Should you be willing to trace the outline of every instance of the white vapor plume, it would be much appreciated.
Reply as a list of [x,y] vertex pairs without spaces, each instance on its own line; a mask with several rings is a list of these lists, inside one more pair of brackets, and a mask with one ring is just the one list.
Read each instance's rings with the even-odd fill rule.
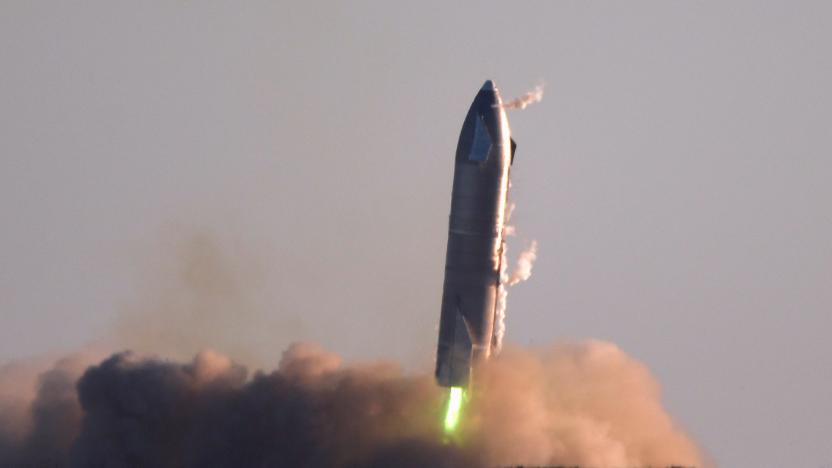
[[502,104],[502,108],[507,109],[523,109],[542,100],[544,91],[544,84],[541,82],[535,86],[535,88],[519,97]]
[[506,206],[505,224],[503,228],[503,238],[500,250],[500,284],[497,288],[497,300],[494,313],[494,338],[491,344],[494,354],[499,354],[503,346],[503,338],[506,332],[506,300],[508,296],[508,287],[527,280],[532,276],[532,268],[537,257],[537,241],[533,240],[527,249],[520,253],[514,271],[509,275],[508,270],[508,248],[506,244],[506,237],[515,235],[515,228],[509,222],[517,204],[511,203]]
[[509,275],[507,272],[508,261],[507,256],[507,247],[505,241],[503,241],[502,248],[500,274],[501,281],[497,293],[497,302],[495,308],[495,316],[492,347],[495,354],[499,353],[501,349],[506,327],[505,322],[508,290],[507,288],[527,280],[531,277],[533,265],[537,257],[537,241],[533,240],[528,248],[522,252],[518,258],[514,271]]
[[499,354],[502,348],[502,344],[505,332],[505,320],[507,291],[506,289],[508,276],[506,272],[507,267],[506,248],[506,241],[502,240],[500,271],[500,283],[497,289],[497,296],[495,308],[495,316],[494,323],[492,349],[494,354]]
[[528,248],[522,252],[519,257],[515,268],[508,280],[508,285],[511,286],[530,278],[532,271],[533,265],[537,257],[537,241],[533,240]]
[[509,275],[507,269],[508,265],[506,237],[514,235],[516,231],[513,225],[508,224],[517,204],[511,202],[505,209],[505,222],[501,247],[500,276],[500,283],[498,287],[496,304],[492,348],[494,353],[498,355],[501,349],[506,327],[505,323],[508,287],[527,280],[531,277],[532,268],[537,256],[537,241],[533,240],[528,248],[522,252],[518,258],[514,271]]
[[[497,297],[495,307],[495,318],[494,323],[492,349],[495,354],[499,354],[502,347],[502,343],[505,332],[505,321],[506,303],[507,295],[506,286],[508,278],[507,271],[508,262],[506,252],[507,248],[506,237],[513,236],[516,232],[514,226],[509,224],[512,215],[517,204],[511,202],[505,208],[504,225],[500,253],[501,257],[500,264],[500,283],[497,290]],[[509,189],[512,183],[509,180]]]

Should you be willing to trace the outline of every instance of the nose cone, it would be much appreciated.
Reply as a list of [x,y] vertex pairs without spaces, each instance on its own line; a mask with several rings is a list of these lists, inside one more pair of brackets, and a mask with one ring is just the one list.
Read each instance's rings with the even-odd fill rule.
[[486,80],[478,92],[474,102],[474,107],[479,114],[484,115],[492,113],[494,107],[498,107],[501,103],[499,92],[493,80]]
[[487,80],[480,89],[471,105],[465,119],[457,148],[457,161],[484,162],[488,159],[492,145],[500,146],[504,145],[503,129],[507,126],[503,124],[504,114],[501,108],[501,101],[498,90],[492,80]]
[[501,105],[500,93],[493,80],[487,80],[479,90],[478,95],[484,95],[491,105]]

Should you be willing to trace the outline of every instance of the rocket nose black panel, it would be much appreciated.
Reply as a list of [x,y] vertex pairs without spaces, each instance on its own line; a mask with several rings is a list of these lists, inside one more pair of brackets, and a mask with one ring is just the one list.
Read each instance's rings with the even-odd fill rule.
[[478,116],[475,121],[473,136],[468,154],[468,160],[480,162],[487,160],[493,141],[492,137],[485,124],[482,117]]
[[497,91],[490,79],[480,89],[470,107],[463,124],[458,143],[456,161],[461,162],[466,161],[480,163],[487,161],[491,145],[497,145],[501,143],[498,102]]
[[476,107],[477,112],[484,116],[487,114],[494,113],[498,101],[496,88],[492,88],[488,89],[484,86],[478,93],[471,108]]

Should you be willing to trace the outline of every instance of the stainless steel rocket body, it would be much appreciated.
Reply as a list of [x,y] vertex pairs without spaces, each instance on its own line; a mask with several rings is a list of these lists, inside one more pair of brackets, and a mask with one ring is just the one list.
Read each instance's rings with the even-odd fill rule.
[[501,286],[501,266],[503,237],[510,169],[515,145],[511,139],[509,126],[499,93],[490,79],[481,88],[470,107],[461,131],[456,153],[438,342],[436,369],[436,379],[440,386],[465,386],[469,384],[472,366],[479,361],[488,358],[492,352],[495,316]]

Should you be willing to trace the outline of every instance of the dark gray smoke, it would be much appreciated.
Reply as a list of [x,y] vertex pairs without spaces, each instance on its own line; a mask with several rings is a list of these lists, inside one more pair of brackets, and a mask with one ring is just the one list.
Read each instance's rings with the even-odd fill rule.
[[48,463],[68,460],[70,449],[77,437],[83,415],[77,399],[76,382],[83,364],[83,357],[71,356],[57,361],[52,368],[39,375],[38,384],[33,395],[26,395],[32,389],[25,389],[27,368],[11,365],[0,368],[0,467],[52,466]]
[[[12,400],[8,390],[0,413],[0,467],[138,468],[255,467],[475,467],[516,464],[590,464],[597,467],[676,464],[699,465],[701,459],[695,446],[675,428],[659,403],[658,388],[645,368],[610,344],[594,342],[556,347],[542,354],[512,348],[477,373],[480,385],[464,409],[463,420],[454,441],[446,441],[441,429],[445,393],[426,375],[407,375],[391,364],[342,366],[339,357],[310,344],[295,344],[285,352],[277,370],[248,376],[246,369],[218,353],[203,351],[187,364],[144,357],[128,352],[116,354],[81,372],[78,365],[63,360],[39,376],[36,393]],[[9,378],[0,368],[0,390],[9,385]]]
[[97,467],[279,467],[476,466],[476,459],[450,446],[443,445],[439,427],[442,396],[427,377],[406,377],[395,366],[379,365],[341,369],[339,358],[309,344],[294,345],[285,353],[277,372],[256,374],[249,378],[244,368],[213,352],[202,352],[189,365],[122,353],[116,354],[85,371],[76,384],[70,372],[57,367],[41,375],[38,392],[30,406],[32,421],[26,437],[0,436],[0,466]]

